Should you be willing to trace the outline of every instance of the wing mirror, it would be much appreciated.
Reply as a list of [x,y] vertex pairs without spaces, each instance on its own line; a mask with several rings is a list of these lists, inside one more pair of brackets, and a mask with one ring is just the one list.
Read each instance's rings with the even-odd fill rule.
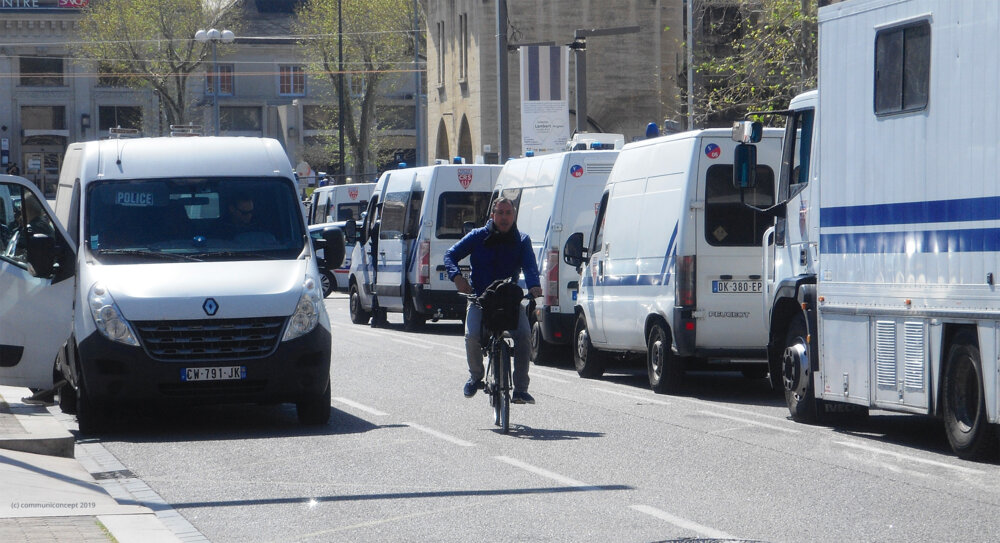
[[57,250],[55,240],[50,236],[40,233],[36,233],[27,238],[26,251],[26,259],[29,266],[29,273],[35,277],[44,278],[48,278],[52,276],[54,271],[57,255]]
[[325,266],[328,271],[339,268],[343,263],[346,254],[344,233],[340,228],[334,227],[330,227],[323,230],[323,238],[325,242],[324,253]]
[[564,246],[563,254],[564,262],[574,267],[579,271],[582,265],[589,260],[583,244],[583,233],[579,232],[575,232],[569,236]]

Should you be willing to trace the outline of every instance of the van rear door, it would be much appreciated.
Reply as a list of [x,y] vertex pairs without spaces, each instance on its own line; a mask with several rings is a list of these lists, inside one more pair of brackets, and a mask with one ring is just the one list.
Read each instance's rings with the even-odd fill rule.
[[[774,222],[769,216],[744,206],[732,184],[732,155],[734,144],[725,138],[702,138],[700,150],[698,191],[704,202],[697,206],[696,293],[697,314],[696,348],[707,349],[748,350],[748,356],[763,355],[766,342],[766,328],[763,324],[762,287],[762,257],[760,246],[763,233]],[[758,168],[758,186],[754,191],[745,193],[746,202],[757,207],[768,207],[774,203],[775,187],[775,172],[769,164],[775,164],[773,153],[768,154],[762,150]],[[765,155],[771,158],[770,163],[764,160]]]
[[[38,389],[52,388],[54,363],[58,351],[71,334],[74,291],[74,248],[67,233],[54,217],[54,213],[35,186],[21,177],[0,176],[0,294],[0,384]],[[28,237],[44,235],[55,241],[56,248],[53,252],[59,265],[51,273],[36,277],[30,264]]]
[[[429,261],[434,267],[435,273],[430,274],[429,289],[455,291],[454,282],[449,280],[442,264],[444,253],[464,236],[463,224],[467,221],[473,222],[477,227],[482,226],[482,217],[487,216],[491,197],[491,192],[496,175],[495,168],[471,167],[438,168],[431,193],[427,196],[432,199],[425,208],[431,212],[425,219],[433,225],[428,240],[420,240],[428,243],[430,254]],[[465,272],[469,263],[467,258],[458,264]]]

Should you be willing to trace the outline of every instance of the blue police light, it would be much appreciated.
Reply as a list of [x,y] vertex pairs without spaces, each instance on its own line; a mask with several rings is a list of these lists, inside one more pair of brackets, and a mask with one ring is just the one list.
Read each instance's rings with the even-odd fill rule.
[[453,164],[464,164],[464,160],[463,157],[457,156],[453,158]]
[[404,169],[408,167],[408,164],[405,162],[399,162],[397,166],[398,169]]
[[534,155],[534,151],[530,150],[529,150],[525,152],[525,157],[533,157]]
[[650,138],[659,137],[660,133],[658,125],[654,122],[650,122],[646,128],[646,137]]

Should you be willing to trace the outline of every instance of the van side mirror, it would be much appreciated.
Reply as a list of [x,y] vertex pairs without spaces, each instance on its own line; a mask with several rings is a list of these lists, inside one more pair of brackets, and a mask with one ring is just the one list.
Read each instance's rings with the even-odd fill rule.
[[53,275],[57,254],[55,240],[46,234],[36,233],[27,238],[26,251],[26,259],[29,266],[29,273],[35,277],[43,278],[47,278]]
[[583,233],[579,232],[575,232],[569,236],[564,246],[563,254],[564,262],[578,269],[586,262],[588,261],[583,244]]
[[475,223],[472,221],[466,221],[464,222],[463,223],[463,235],[466,235],[476,228]]
[[740,143],[758,143],[761,141],[763,132],[763,123],[754,121],[737,121],[733,124],[731,140]]
[[350,220],[347,221],[343,230],[343,234],[347,244],[353,245],[357,241],[358,233],[357,225],[355,221]]
[[324,258],[326,269],[331,270],[338,268],[343,264],[346,252],[345,245],[345,239],[343,231],[336,227],[330,227],[323,230],[323,238],[325,242],[324,253]]
[[733,182],[733,188],[740,190],[754,189],[757,185],[757,149],[755,145],[749,144],[738,144],[735,149],[734,153]]

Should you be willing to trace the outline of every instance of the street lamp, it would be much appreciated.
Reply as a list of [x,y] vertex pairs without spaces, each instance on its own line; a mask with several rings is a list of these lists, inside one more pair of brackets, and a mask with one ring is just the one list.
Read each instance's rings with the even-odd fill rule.
[[195,40],[200,43],[211,42],[212,47],[213,61],[214,97],[213,95],[214,113],[214,126],[215,136],[218,136],[220,131],[219,108],[219,103],[218,101],[221,90],[220,80],[217,59],[217,42],[229,43],[233,42],[235,37],[233,32],[229,30],[220,30],[212,28],[207,31],[203,29],[198,30],[195,35]]

